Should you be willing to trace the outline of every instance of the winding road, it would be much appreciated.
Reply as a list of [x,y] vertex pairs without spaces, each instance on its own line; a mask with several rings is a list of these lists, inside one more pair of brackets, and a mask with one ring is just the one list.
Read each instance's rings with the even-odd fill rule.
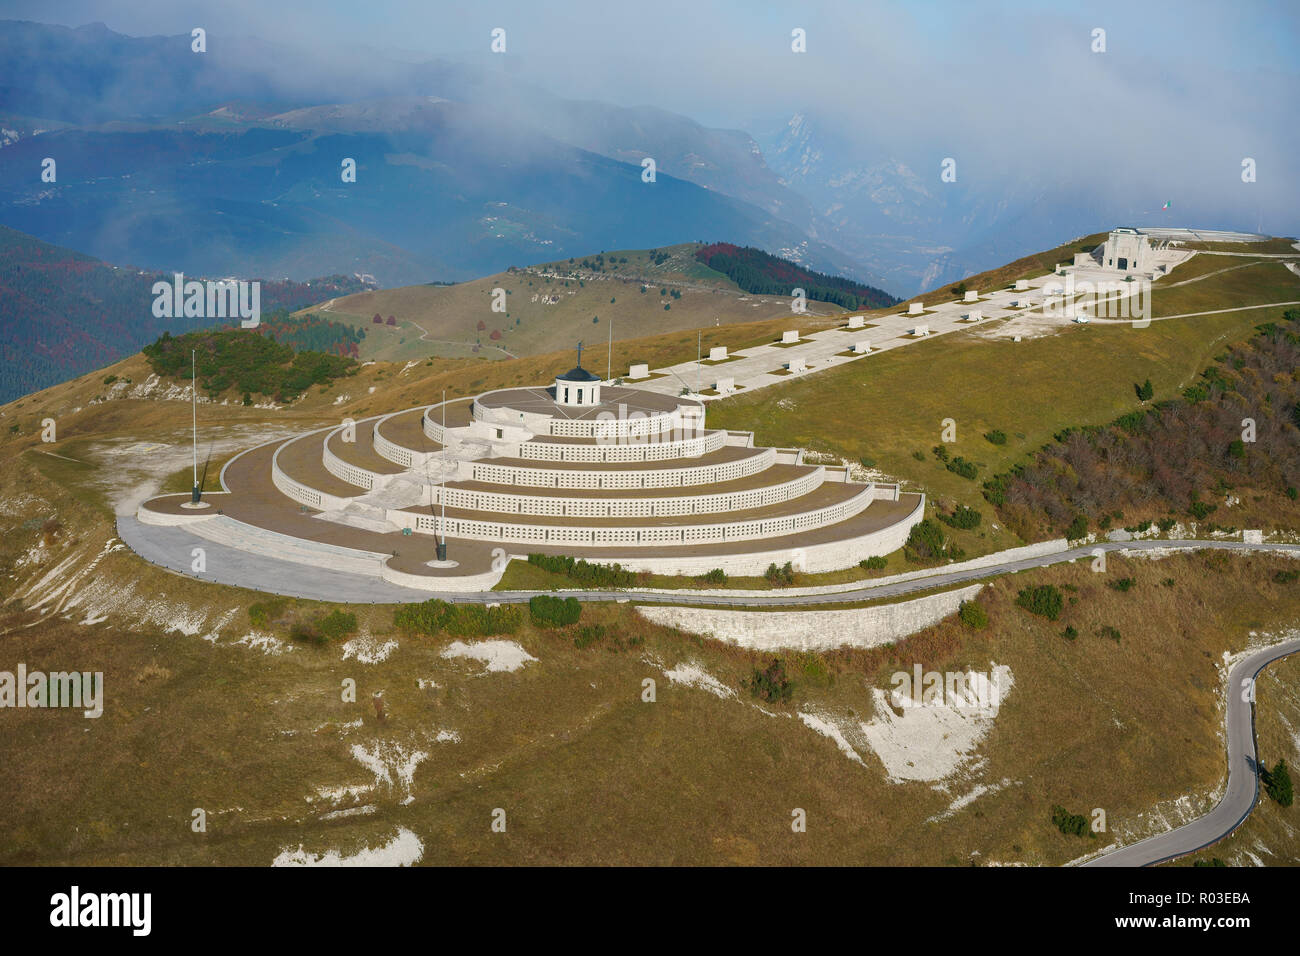
[[1204,849],[1233,832],[1250,814],[1258,800],[1259,782],[1255,741],[1253,695],[1243,693],[1265,666],[1300,649],[1300,639],[1292,639],[1253,652],[1235,665],[1229,674],[1225,718],[1228,768],[1228,783],[1221,801],[1208,813],[1178,828],[1112,851],[1081,864],[1090,867],[1140,867],[1160,863]]

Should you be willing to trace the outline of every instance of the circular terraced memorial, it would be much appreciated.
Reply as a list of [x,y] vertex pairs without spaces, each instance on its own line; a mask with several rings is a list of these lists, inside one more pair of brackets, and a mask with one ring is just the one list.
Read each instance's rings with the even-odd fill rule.
[[[160,496],[143,503],[137,516],[142,523],[183,526],[194,534],[249,553],[360,574],[427,591],[488,590],[498,581],[509,559],[536,553],[556,554],[665,574],[699,575],[720,567],[731,575],[762,574],[772,562],[812,572],[841,569],[900,548],[923,513],[924,496],[900,493],[898,486],[850,481],[846,468],[803,463],[802,450],[756,447],[752,433],[707,428],[703,403],[606,383],[580,367],[561,374],[550,387],[506,389],[333,426],[248,449],[221,470],[222,492],[204,494],[209,509],[188,509],[189,495]],[[446,539],[446,559],[438,560],[438,539]]]

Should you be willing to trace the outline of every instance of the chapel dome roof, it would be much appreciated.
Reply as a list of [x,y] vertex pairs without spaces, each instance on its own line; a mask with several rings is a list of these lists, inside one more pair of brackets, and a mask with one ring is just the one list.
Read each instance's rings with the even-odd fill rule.
[[598,382],[602,380],[599,377],[589,371],[578,366],[561,375],[557,376],[558,380],[573,382]]

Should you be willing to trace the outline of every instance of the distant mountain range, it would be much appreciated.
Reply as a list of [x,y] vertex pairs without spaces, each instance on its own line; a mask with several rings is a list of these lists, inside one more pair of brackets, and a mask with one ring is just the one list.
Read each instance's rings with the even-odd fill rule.
[[[906,297],[1069,236],[1109,225],[1114,211],[1069,183],[988,171],[942,185],[930,146],[913,155],[890,132],[805,111],[757,133],[711,128],[666,110],[563,99],[500,70],[446,61],[404,62],[359,48],[331,55],[331,69],[321,69],[321,52],[242,37],[209,37],[209,52],[192,53],[189,35],[127,37],[98,24],[75,28],[0,20],[0,223],[108,261],[212,275],[275,275],[297,280],[334,273],[370,272],[385,286],[470,279],[517,265],[610,249],[649,248],[717,236]],[[39,174],[47,156],[57,162],[57,180],[45,183]],[[356,182],[342,181],[343,160],[356,162]],[[642,181],[644,159],[655,160],[655,182]]]
[[[870,270],[809,232],[813,212],[806,200],[782,186],[746,133],[708,129],[672,113],[563,100],[507,78],[448,63],[380,66],[354,81],[302,90],[293,75],[300,53],[256,44],[234,53],[191,54],[189,36],[132,38],[95,26],[74,29],[0,21],[0,55],[13,82],[0,90],[0,126],[19,135],[0,151],[0,222],[37,236],[112,261],[200,273],[281,275],[296,279],[335,272],[369,272],[384,285],[471,278],[522,263],[613,248],[643,248],[714,234],[785,254],[810,266],[871,281]],[[45,156],[57,161],[57,181],[43,183],[40,173]],[[655,182],[643,182],[643,158],[656,159]],[[356,182],[342,181],[342,163],[356,162]]]

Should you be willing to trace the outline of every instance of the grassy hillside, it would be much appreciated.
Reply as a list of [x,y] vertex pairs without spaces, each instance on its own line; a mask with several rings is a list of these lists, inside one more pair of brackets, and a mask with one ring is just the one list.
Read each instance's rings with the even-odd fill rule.
[[[666,332],[758,321],[791,315],[789,296],[751,295],[693,258],[699,244],[689,243],[656,250],[626,250],[538,264],[455,285],[424,285],[372,291],[335,299],[313,310],[330,318],[352,322],[368,331],[361,349],[362,358],[395,361],[479,356],[496,359],[542,354],[573,347],[579,339],[594,347],[608,342],[612,320],[615,343]],[[810,315],[828,315],[843,311],[826,303],[808,302]],[[505,312],[492,311],[494,289],[505,289]]]
[[[159,485],[184,489],[189,415],[181,378],[155,378],[141,355],[0,408],[0,627],[11,659],[34,669],[103,669],[108,696],[103,718],[15,711],[1,743],[0,863],[267,863],[286,852],[353,854],[410,831],[427,863],[1061,864],[1095,849],[1096,840],[1063,835],[1050,824],[1053,805],[1081,814],[1105,808],[1111,833],[1134,839],[1193,812],[1209,805],[1224,773],[1218,730],[1223,656],[1300,620],[1300,589],[1285,558],[1194,554],[1149,561],[1111,556],[1105,579],[1080,562],[996,580],[979,595],[990,625],[975,632],[951,618],[890,648],[781,656],[794,687],[786,704],[756,701],[745,684],[772,659],[649,624],[628,605],[587,605],[579,625],[553,630],[525,621],[507,636],[535,659],[506,674],[443,655],[459,637],[402,631],[390,606],[355,607],[356,631],[318,643],[304,639],[336,607],[292,601],[268,611],[264,595],[175,576],[143,562],[116,542],[112,513]],[[1136,404],[1132,384],[1151,378],[1157,400],[1179,393],[1226,347],[1281,310],[1254,309],[1149,326],[1078,326],[1020,343],[960,332],[711,406],[710,424],[755,428],[760,444],[796,444],[872,463],[952,502],[980,507],[986,547],[1017,543],[1006,530],[994,538],[978,481],[959,477],[933,455],[944,417],[958,422],[953,452],[977,463],[979,478],[1024,460],[1063,426],[1110,421]],[[371,364],[272,408],[204,401],[198,415],[211,473],[236,450],[278,434],[494,387],[542,382],[571,356],[566,349],[504,362],[475,357]],[[888,705],[874,698],[898,668],[984,669],[1007,664],[1016,683],[967,759],[932,779],[890,778],[891,743],[860,729],[887,721]],[[695,356],[693,329],[617,343],[615,367],[637,358],[656,365]],[[1042,584],[1063,592],[1061,619],[1040,618],[1015,605],[1019,590]],[[1294,725],[1295,672],[1279,669],[1280,690],[1262,682],[1260,700]],[[1226,307],[1238,274],[1209,271],[1197,292]],[[1281,855],[1290,831],[1266,809],[1259,838]],[[912,739],[910,760],[926,763],[954,742]],[[1261,747],[1283,755],[1289,724],[1262,729]],[[757,342],[776,336],[787,318],[745,325]],[[809,833],[790,839],[790,808],[808,811]],[[358,704],[343,703],[337,690],[345,677],[358,681]],[[490,834],[490,811],[506,808],[508,833]],[[206,836],[188,828],[193,807],[208,811]],[[644,678],[657,680],[657,703],[640,702]],[[55,419],[58,442],[40,442],[41,421]],[[697,672],[718,682],[714,691],[688,683]],[[376,691],[386,700],[382,721],[369,701]],[[982,437],[993,428],[1007,433],[1005,446]],[[847,752],[816,727],[841,732]]]
[[[987,509],[979,489],[983,480],[1018,463],[1065,427],[1107,424],[1138,405],[1132,384],[1151,380],[1156,401],[1179,395],[1228,343],[1241,342],[1253,335],[1256,325],[1279,318],[1283,308],[1256,308],[1152,323],[1139,330],[1127,324],[1072,325],[1050,335],[1015,342],[979,331],[952,333],[925,345],[892,351],[775,388],[727,399],[709,408],[710,424],[756,430],[768,444],[799,445],[855,461],[864,459],[885,472],[948,499]],[[1153,286],[1153,310],[1157,316],[1235,307],[1252,302],[1300,300],[1300,279],[1277,263],[1214,259],[1208,272],[1189,285]],[[950,470],[930,450],[941,442],[944,419],[956,422],[956,441],[947,445],[950,456],[961,456],[979,466],[976,478],[969,480]],[[983,436],[996,429],[1006,435],[1006,444],[994,445]],[[1168,281],[1182,282],[1181,266]],[[1191,261],[1199,267],[1211,257]]]

